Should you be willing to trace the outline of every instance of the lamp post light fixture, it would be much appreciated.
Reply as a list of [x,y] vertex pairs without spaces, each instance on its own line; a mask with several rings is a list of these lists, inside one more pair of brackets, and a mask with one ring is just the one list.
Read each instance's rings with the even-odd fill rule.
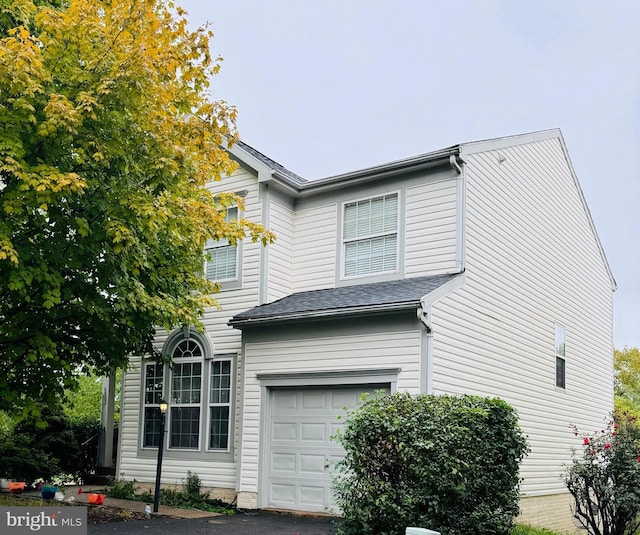
[[161,417],[160,422],[158,451],[156,476],[153,512],[157,514],[159,506],[160,488],[164,444],[165,422],[166,415],[169,405],[165,400],[160,400],[159,406]]

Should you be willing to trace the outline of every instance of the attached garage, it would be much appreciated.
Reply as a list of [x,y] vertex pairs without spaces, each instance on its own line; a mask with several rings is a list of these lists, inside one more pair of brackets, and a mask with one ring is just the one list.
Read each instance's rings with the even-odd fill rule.
[[389,384],[384,384],[337,387],[291,388],[269,388],[269,411],[267,437],[267,449],[265,468],[267,482],[266,491],[266,507],[301,511],[333,513],[337,511],[331,492],[333,467],[344,455],[343,448],[330,438],[343,426],[347,410],[357,407],[363,393],[373,394],[377,390],[389,391]]

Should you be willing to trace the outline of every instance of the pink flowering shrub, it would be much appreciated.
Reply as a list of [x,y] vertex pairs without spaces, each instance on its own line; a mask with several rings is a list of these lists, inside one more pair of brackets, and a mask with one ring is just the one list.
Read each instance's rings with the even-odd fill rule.
[[573,459],[565,474],[565,483],[574,500],[573,509],[574,516],[590,535],[634,535],[640,527],[640,429],[635,418],[627,414],[623,414],[607,423],[605,428],[590,435],[581,435],[576,427],[572,426],[574,433],[582,443],[581,447],[573,448]]

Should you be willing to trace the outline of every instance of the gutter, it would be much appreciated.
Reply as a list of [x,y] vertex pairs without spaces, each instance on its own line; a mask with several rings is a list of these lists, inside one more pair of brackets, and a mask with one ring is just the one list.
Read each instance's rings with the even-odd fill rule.
[[241,329],[248,326],[256,326],[295,321],[305,321],[317,319],[323,319],[346,316],[356,314],[367,314],[381,312],[395,312],[415,309],[420,306],[420,302],[414,301],[400,303],[376,305],[369,305],[336,309],[299,312],[291,314],[286,313],[261,317],[254,317],[245,319],[229,320],[227,324],[234,328]]

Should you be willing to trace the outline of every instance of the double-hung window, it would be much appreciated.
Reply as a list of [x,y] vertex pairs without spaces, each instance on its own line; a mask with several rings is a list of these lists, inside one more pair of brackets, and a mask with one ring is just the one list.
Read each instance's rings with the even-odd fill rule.
[[565,341],[566,337],[565,328],[559,324],[555,324],[555,353],[556,375],[556,387],[564,389],[566,388],[566,360],[565,362],[566,354]]
[[[218,241],[212,240],[208,241],[205,251],[206,255],[205,265],[204,269],[206,278],[213,281],[218,282],[233,281],[238,280],[238,262],[239,250],[237,245],[231,245],[225,238]],[[225,218],[227,222],[238,218],[238,207],[231,207],[227,209]]]
[[398,268],[398,194],[394,193],[357,201],[345,203],[343,211],[343,267],[342,274],[344,278],[396,272]]
[[232,360],[228,359],[220,359],[212,362],[211,367],[210,385],[209,406],[209,441],[208,448],[212,450],[227,450],[229,443],[231,399]]
[[145,366],[144,381],[144,398],[143,402],[144,420],[143,447],[157,447],[160,440],[160,427],[161,415],[159,405],[163,397],[163,387],[164,371],[162,365],[149,363]]
[[232,439],[232,407],[234,391],[234,356],[228,355],[211,358],[206,356],[202,345],[192,337],[180,340],[174,347],[171,353],[171,366],[149,362],[144,366],[143,421],[142,446],[148,448],[158,447],[160,440],[160,426],[161,416],[159,408],[160,401],[164,398],[169,400],[169,410],[167,414],[168,450],[182,450],[225,453],[230,451]]

